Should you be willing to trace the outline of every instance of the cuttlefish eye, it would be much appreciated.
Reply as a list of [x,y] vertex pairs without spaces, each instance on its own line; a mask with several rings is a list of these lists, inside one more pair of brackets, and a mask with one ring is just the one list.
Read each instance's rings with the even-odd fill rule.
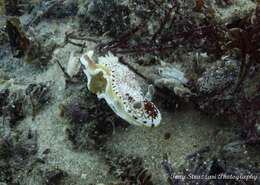
[[133,103],[133,108],[136,109],[141,109],[142,107],[142,102],[141,101],[137,101]]

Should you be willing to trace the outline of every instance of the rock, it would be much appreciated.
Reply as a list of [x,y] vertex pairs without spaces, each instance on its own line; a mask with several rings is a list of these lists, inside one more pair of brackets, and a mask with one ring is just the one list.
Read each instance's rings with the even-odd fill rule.
[[238,79],[239,69],[239,61],[236,60],[228,57],[227,57],[220,61],[219,61],[210,68],[206,70],[198,80],[196,86],[198,90],[198,94],[203,94],[220,93],[224,94],[223,93],[224,90],[231,91],[235,84],[237,79]]
[[256,132],[260,138],[260,123],[256,123]]
[[45,181],[46,185],[57,185],[64,184],[64,182],[62,181],[68,174],[62,170],[61,169],[57,169],[57,168],[55,169],[51,169],[45,172]]

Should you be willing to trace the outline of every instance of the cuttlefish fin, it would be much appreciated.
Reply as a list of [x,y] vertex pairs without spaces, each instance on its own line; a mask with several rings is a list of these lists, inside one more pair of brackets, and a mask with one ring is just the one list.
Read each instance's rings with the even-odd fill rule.
[[68,63],[66,68],[66,72],[71,78],[77,74],[78,74],[78,73],[80,69],[80,63],[77,57],[75,57],[75,50],[71,51]]

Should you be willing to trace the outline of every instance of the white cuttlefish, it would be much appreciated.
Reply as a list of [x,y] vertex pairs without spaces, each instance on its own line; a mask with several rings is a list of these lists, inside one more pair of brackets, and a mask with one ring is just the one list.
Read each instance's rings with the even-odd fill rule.
[[96,94],[99,99],[103,98],[111,108],[117,115],[131,124],[138,125],[138,126],[155,127],[159,125],[161,121],[161,113],[151,100],[152,95],[154,90],[153,90],[152,86],[148,86],[148,91],[146,95],[142,90],[143,89],[142,84],[138,79],[137,75],[126,66],[119,62],[117,57],[110,53],[103,57],[98,57],[96,62],[93,58],[94,51],[90,51],[80,57],[80,61],[84,68],[84,72],[87,76],[88,82],[87,84],[88,88],[91,92]]

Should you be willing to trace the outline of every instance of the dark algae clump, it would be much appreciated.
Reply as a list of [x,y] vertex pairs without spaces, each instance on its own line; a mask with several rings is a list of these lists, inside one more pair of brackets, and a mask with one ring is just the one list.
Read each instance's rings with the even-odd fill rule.
[[[70,126],[67,130],[68,139],[72,142],[74,149],[82,150],[87,149],[101,149],[108,138],[111,137],[116,130],[117,127],[124,127],[125,123],[119,123],[123,121],[114,116],[110,109],[105,104],[102,100],[102,102],[96,101],[96,100],[93,94],[88,93],[87,97],[72,97],[65,109],[65,114],[70,121]],[[93,104],[86,104],[92,102]]]
[[83,5],[85,7],[81,7],[80,11],[78,11],[78,15],[82,21],[81,25],[87,28],[87,29],[90,33],[99,34],[97,35],[107,34],[111,36],[115,36],[116,35],[121,34],[129,29],[130,20],[129,15],[130,11],[128,7],[121,2],[117,0],[106,0],[102,1],[90,0],[91,1],[84,2]]
[[129,185],[133,184],[148,185],[153,185],[152,179],[152,175],[151,174],[150,175],[148,170],[143,167],[143,161],[141,158],[133,156],[124,156],[118,155],[111,158],[109,156],[108,159],[107,158],[110,167],[109,171],[121,180],[123,184]]

